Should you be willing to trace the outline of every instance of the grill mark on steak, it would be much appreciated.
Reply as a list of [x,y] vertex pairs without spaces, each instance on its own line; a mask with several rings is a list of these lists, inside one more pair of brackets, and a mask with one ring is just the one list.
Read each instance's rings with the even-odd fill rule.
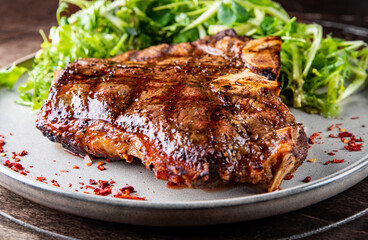
[[279,84],[275,80],[279,73],[279,54],[281,41],[277,36],[254,40],[236,35],[234,31],[229,30],[191,43],[182,43],[173,45],[163,44],[139,51],[131,51],[111,59],[80,59],[70,64],[55,75],[48,99],[42,107],[37,119],[37,126],[50,140],[61,143],[65,148],[82,155],[86,154],[114,159],[130,159],[134,157],[141,159],[144,165],[155,172],[156,178],[163,179],[175,184],[185,184],[191,187],[204,187],[213,186],[222,181],[231,181],[269,184],[269,192],[279,187],[284,175],[295,170],[306,157],[307,151],[306,138],[302,125],[298,125],[290,112],[278,96],[280,91]]

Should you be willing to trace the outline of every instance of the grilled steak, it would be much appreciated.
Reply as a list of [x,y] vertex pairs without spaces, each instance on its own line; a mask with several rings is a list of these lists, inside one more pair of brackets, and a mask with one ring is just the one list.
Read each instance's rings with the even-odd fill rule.
[[82,155],[89,154],[94,156],[115,159],[124,159],[129,162],[135,157],[140,159],[145,166],[155,172],[156,178],[166,180],[170,183],[192,187],[210,187],[222,182],[232,181],[254,183],[268,183],[268,191],[277,189],[285,175],[296,170],[306,157],[307,151],[307,140],[302,125],[296,123],[294,118],[278,96],[280,89],[276,80],[279,73],[281,40],[277,37],[270,37],[254,40],[238,36],[232,29],[191,43],[182,43],[173,45],[163,44],[139,51],[131,51],[111,59],[81,59],[69,64],[66,68],[56,73],[48,98],[38,115],[37,127],[52,141],[61,143],[65,148]]

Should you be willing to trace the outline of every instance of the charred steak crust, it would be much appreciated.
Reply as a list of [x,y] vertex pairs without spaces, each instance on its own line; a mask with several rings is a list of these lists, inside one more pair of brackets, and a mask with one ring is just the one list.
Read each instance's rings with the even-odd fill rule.
[[185,184],[190,187],[206,187],[229,181],[256,183],[268,183],[268,191],[277,189],[285,175],[296,170],[307,156],[307,140],[302,125],[296,123],[294,118],[284,103],[278,97],[280,89],[276,79],[279,73],[281,40],[277,37],[270,37],[254,40],[239,36],[231,29],[212,36],[209,36],[194,42],[171,45],[163,44],[139,51],[131,51],[111,59],[81,59],[69,64],[66,68],[56,73],[48,98],[38,114],[37,127],[52,141],[60,143],[66,148],[81,155],[89,154],[94,156],[131,161],[133,157],[139,158],[145,166],[155,172],[156,178],[166,180],[174,184]]

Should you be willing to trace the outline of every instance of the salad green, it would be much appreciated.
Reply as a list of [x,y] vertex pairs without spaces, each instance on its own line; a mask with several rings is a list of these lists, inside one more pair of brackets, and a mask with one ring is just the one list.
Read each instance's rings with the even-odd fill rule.
[[[58,26],[52,27],[48,37],[41,31],[44,41],[35,58],[33,68],[29,73],[29,80],[19,88],[20,96],[18,103],[38,109],[46,98],[53,78],[53,72],[66,66],[67,63],[79,58],[107,58],[134,49],[141,49],[155,44],[193,41],[208,35],[214,34],[228,28],[233,28],[239,35],[246,35],[256,38],[272,35],[282,37],[281,70],[279,79],[282,85],[281,97],[289,105],[313,113],[320,113],[326,116],[338,116],[341,101],[360,89],[367,81],[368,51],[367,44],[362,41],[345,41],[331,36],[323,37],[322,27],[317,24],[303,24],[290,17],[279,4],[269,0],[190,0],[186,1],[176,0],[118,0],[114,1],[104,0],[93,1],[81,0],[61,0],[57,13]],[[7,72],[3,70],[0,74],[0,84],[12,85],[17,67]],[[67,17],[68,4],[76,5],[82,9]]]
[[5,86],[9,88],[10,89],[12,89],[13,85],[17,82],[18,78],[22,75],[27,71],[27,69],[23,67],[18,67],[15,65],[11,65],[13,66],[8,69],[5,69],[1,71],[0,72],[0,86]]

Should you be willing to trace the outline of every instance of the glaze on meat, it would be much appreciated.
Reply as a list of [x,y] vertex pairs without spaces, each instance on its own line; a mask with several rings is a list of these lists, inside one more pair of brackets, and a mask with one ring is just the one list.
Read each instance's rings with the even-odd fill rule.
[[111,59],[81,59],[69,64],[66,68],[56,73],[48,98],[38,115],[37,126],[51,141],[61,143],[65,148],[82,155],[89,154],[94,156],[115,159],[126,159],[129,163],[135,157],[140,159],[145,166],[155,172],[156,178],[166,180],[173,184],[195,187],[212,187],[221,182],[234,181],[244,183],[268,183],[268,191],[277,189],[285,175],[296,170],[307,156],[307,140],[302,125],[297,124],[292,114],[278,96],[280,89],[276,80],[279,73],[281,40],[277,37],[270,37],[254,40],[238,36],[232,29],[191,43],[181,43],[173,45],[163,44],[139,51],[131,51]]

